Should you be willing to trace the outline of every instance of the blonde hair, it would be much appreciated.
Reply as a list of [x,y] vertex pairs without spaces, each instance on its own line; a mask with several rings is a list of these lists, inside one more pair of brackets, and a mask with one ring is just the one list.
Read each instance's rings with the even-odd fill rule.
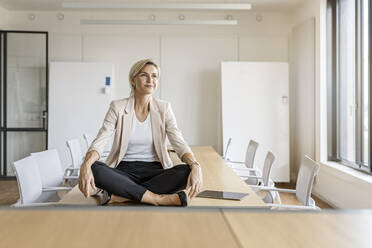
[[132,79],[138,75],[138,74],[142,69],[144,67],[147,65],[154,65],[158,72],[158,77],[160,77],[160,67],[151,59],[144,59],[135,63],[131,68],[129,74],[129,82],[131,89],[131,95],[133,95],[135,90],[135,89],[132,83]]

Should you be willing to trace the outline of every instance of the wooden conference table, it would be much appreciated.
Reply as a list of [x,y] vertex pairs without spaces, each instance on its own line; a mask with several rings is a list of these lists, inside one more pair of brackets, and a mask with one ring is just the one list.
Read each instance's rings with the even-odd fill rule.
[[0,208],[0,247],[52,247],[56,248],[77,247],[87,248],[104,247],[162,247],[186,247],[277,247],[281,248],[314,247],[372,247],[372,236],[369,231],[372,224],[372,210],[358,211],[349,211],[335,210],[315,212],[283,212],[267,210],[260,198],[227,167],[215,151],[210,147],[194,147],[193,151],[203,167],[204,175],[204,189],[214,189],[244,192],[251,194],[241,202],[203,199],[195,198],[191,201],[191,208],[172,207],[134,206],[117,207],[111,206],[88,206],[97,204],[94,198],[84,198],[76,187],[65,196],[57,207],[42,207],[23,209]]
[[[195,197],[190,201],[189,206],[196,207],[194,206],[232,207],[267,207],[261,199],[253,190],[234,173],[232,169],[228,167],[214,149],[209,146],[201,146],[197,147],[192,147],[193,152],[203,169],[203,182],[204,180],[203,190],[219,190],[246,193],[250,194],[240,201],[226,200],[201,198]],[[59,204],[68,205],[97,205],[99,200],[95,197],[91,197],[85,198],[76,185],[70,192],[63,196]],[[176,154],[171,152],[171,158],[174,164],[178,164],[182,163],[178,158]],[[124,206],[129,204],[120,204]]]
[[65,207],[55,208],[13,209],[0,209],[0,247],[52,247],[57,248],[76,247],[83,248],[108,247],[113,248],[120,247],[180,247],[271,247],[287,248],[308,247],[346,247],[371,247],[372,237],[370,230],[372,223],[372,211],[350,211],[336,210],[317,212],[277,212],[264,209],[260,210],[248,208],[221,209],[217,208],[141,207]]

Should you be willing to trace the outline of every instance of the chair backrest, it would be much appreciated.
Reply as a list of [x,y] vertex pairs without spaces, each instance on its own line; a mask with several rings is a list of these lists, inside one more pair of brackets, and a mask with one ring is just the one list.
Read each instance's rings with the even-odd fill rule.
[[66,143],[68,148],[70,152],[72,162],[72,166],[75,168],[80,168],[81,165],[83,161],[83,155],[81,150],[80,143],[78,139],[71,139],[73,140],[68,140]]
[[254,166],[254,160],[257,149],[259,144],[253,140],[250,140],[250,141],[247,147],[245,159],[245,164],[247,168],[253,168]]
[[272,166],[275,160],[275,156],[272,152],[268,151],[265,159],[264,164],[262,171],[262,175],[263,181],[264,186],[269,186],[269,182]]
[[229,138],[228,140],[224,154],[224,156],[222,158],[226,160],[228,160],[227,153],[228,155],[228,150],[230,146],[232,139],[233,138]]
[[85,141],[86,149],[88,150],[90,146],[94,140],[94,137],[89,134],[85,133],[84,132],[83,137]]
[[40,174],[43,188],[44,187],[52,187],[59,186],[61,183],[63,179],[63,170],[60,159],[58,153],[56,149],[53,149],[49,150],[35,153],[31,153],[31,156],[34,157],[39,167]]
[[312,160],[312,159],[305,155],[303,160],[302,161],[298,174],[296,185],[296,195],[298,199],[303,205],[308,206],[310,205],[311,199],[312,186],[313,186],[314,179],[319,170],[319,164]]
[[39,168],[33,156],[29,156],[25,158],[14,162],[13,161],[12,166],[17,178],[18,185],[21,203],[22,204],[32,203],[36,201],[40,197],[42,193],[42,184],[39,171]]

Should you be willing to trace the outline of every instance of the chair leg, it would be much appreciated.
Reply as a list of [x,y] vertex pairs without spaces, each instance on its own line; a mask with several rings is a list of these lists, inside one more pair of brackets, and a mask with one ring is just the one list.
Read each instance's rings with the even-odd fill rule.
[[274,204],[272,203],[274,203],[274,199],[273,195],[269,190],[267,193],[266,191],[265,197],[261,199],[266,203]]
[[274,193],[274,197],[278,203],[279,204],[283,204],[281,203],[281,199],[279,193],[280,192],[275,191]]
[[[278,191],[274,191],[272,192],[273,194],[273,198],[276,199],[277,203],[280,204],[281,204],[281,200],[280,195]],[[269,179],[269,186],[271,187],[275,187],[275,184],[273,180],[271,179]]]

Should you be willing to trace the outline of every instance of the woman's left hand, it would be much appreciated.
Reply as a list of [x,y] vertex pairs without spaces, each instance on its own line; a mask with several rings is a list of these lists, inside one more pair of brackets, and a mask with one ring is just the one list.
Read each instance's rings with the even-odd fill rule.
[[191,188],[189,191],[189,197],[191,198],[197,195],[200,191],[202,187],[203,182],[202,173],[200,166],[194,165],[192,165],[192,168],[188,178],[188,180],[186,188],[187,189]]

